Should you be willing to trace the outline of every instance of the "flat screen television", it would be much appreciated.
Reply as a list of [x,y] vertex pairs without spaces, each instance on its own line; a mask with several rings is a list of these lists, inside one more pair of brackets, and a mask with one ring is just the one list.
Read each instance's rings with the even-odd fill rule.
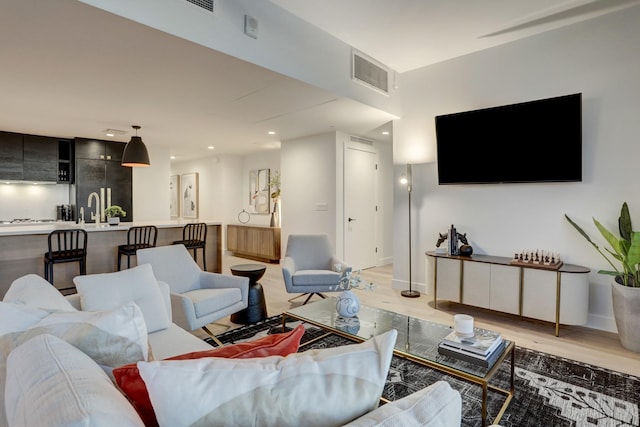
[[582,108],[581,93],[477,110],[435,116],[437,147],[437,167],[439,184],[469,184],[555,182],[578,182],[582,180]]

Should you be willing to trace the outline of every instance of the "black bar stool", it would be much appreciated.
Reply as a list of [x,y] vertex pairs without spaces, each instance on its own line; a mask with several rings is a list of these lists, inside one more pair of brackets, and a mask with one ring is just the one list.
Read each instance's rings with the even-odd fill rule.
[[130,257],[135,256],[138,249],[150,248],[156,246],[157,238],[157,227],[152,225],[147,226],[136,226],[129,228],[127,235],[127,244],[118,246],[118,251],[117,270],[121,271],[121,260],[123,255],[127,255],[127,268],[130,268]]
[[87,239],[87,232],[83,229],[64,229],[51,232],[48,236],[48,252],[44,254],[44,278],[54,285],[53,272],[53,266],[60,263],[79,262],[80,271],[80,275],[86,275]]
[[203,266],[203,270],[207,272],[206,263],[206,256],[205,252],[207,229],[206,223],[192,223],[184,225],[183,229],[183,240],[174,241],[173,244],[183,244],[189,251],[189,249],[193,251],[193,257],[197,264],[197,249],[202,249]]

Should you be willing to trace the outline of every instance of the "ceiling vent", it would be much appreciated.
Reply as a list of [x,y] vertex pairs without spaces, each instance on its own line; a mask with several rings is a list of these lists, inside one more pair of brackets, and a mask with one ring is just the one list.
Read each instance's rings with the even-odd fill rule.
[[212,13],[214,12],[214,0],[185,0],[188,2],[209,12]]
[[350,136],[350,141],[353,142],[357,142],[366,144],[371,145],[373,145],[373,141],[371,140],[356,136]]
[[389,94],[389,71],[386,67],[360,52],[352,50],[352,80],[356,81],[372,88],[385,94]]

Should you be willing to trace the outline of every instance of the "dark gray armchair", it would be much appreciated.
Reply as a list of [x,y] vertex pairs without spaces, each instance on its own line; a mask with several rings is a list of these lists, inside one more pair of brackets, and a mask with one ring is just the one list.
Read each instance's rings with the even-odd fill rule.
[[353,269],[335,256],[333,248],[326,234],[293,234],[288,237],[286,252],[282,268],[287,293],[299,293],[300,295],[289,300],[291,301],[302,296],[307,295],[303,305],[307,303],[314,294],[324,298],[323,292],[333,292],[342,290],[338,286],[342,277]]

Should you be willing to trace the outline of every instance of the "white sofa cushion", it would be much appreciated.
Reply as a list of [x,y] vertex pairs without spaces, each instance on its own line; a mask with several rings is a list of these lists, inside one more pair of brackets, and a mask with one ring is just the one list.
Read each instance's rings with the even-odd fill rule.
[[0,337],[0,386],[0,417],[0,427],[6,426],[4,390],[4,385],[6,381],[6,363],[8,355],[18,346],[36,336],[43,334],[50,334],[62,338],[86,354],[107,371],[118,366],[148,359],[148,342],[146,326],[141,312],[135,303],[130,302],[114,310],[103,312],[58,312],[48,315],[28,329],[7,333]]
[[160,308],[164,307],[163,296],[158,287],[156,279],[149,264],[144,264],[132,268],[112,273],[95,274],[76,276],[73,280],[81,299],[82,310],[92,311],[113,309],[129,301],[135,302],[141,308],[149,333],[169,327],[171,321],[166,311]]
[[38,308],[51,312],[56,311],[77,311],[65,298],[58,290],[42,277],[35,274],[28,274],[13,281],[11,285],[4,296],[3,301],[27,305],[31,307]]
[[397,335],[397,331],[393,330],[362,343],[341,347],[306,351],[285,357],[275,356],[247,359],[206,358],[202,359],[146,362],[139,362],[138,367],[147,389],[160,426],[174,427],[196,425],[213,425],[223,419],[227,425],[253,425],[285,427],[290,426],[323,427],[340,426],[377,407],[386,379]]
[[43,310],[21,304],[17,304],[3,301],[4,302],[0,302],[0,336],[4,335],[8,333],[23,331],[31,327],[50,314],[48,311]]
[[6,405],[8,424],[12,427],[34,427],[86,426],[101,427],[142,427],[143,423],[133,408],[98,365],[82,352],[59,338],[43,333],[27,341],[12,351],[7,360]]
[[438,381],[430,386],[415,392],[401,399],[386,404],[349,423],[344,427],[442,427],[459,426],[461,422],[461,395],[445,381]]

